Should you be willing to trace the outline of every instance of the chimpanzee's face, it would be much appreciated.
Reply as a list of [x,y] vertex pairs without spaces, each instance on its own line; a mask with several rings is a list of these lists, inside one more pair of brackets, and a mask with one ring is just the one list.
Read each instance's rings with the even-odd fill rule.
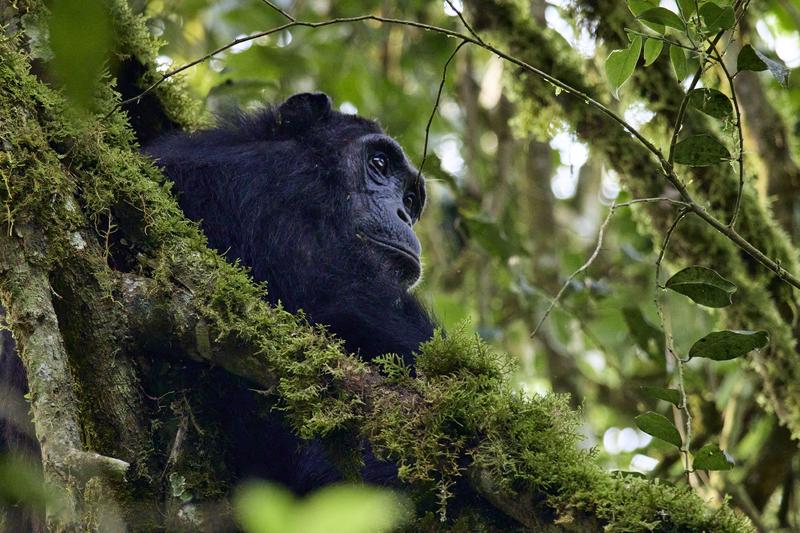
[[360,137],[348,147],[349,169],[352,173],[352,193],[350,197],[356,236],[376,254],[382,264],[398,275],[404,286],[412,286],[421,276],[420,243],[412,228],[420,217],[425,201],[424,179],[410,163],[398,143],[386,135],[374,133]]

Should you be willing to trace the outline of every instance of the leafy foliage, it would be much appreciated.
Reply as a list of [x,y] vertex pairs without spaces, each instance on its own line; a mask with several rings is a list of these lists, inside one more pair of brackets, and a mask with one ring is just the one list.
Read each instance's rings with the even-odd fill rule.
[[409,518],[409,511],[401,497],[388,490],[372,487],[348,485],[334,486],[322,489],[301,501],[285,489],[273,484],[252,482],[238,488],[234,504],[237,517],[244,530],[249,533],[367,533],[392,531]]
[[738,290],[735,285],[721,276],[715,271],[705,267],[694,266],[685,268],[674,275],[666,282],[665,287],[679,293],[687,296],[699,304],[711,307],[725,307],[732,303],[731,297]]
[[721,331],[711,333],[696,342],[689,351],[689,357],[701,357],[720,361],[745,356],[751,351],[763,348],[769,344],[769,337],[766,331],[751,332],[747,331]]
[[680,434],[673,424],[667,418],[660,414],[651,411],[638,416],[635,419],[637,427],[646,433],[680,448],[682,444],[682,440]]

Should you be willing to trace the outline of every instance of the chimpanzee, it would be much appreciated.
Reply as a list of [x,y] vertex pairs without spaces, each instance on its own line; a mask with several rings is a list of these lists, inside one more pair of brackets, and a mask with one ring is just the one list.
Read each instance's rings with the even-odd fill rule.
[[[389,352],[401,355],[410,366],[419,344],[433,336],[434,323],[419,302],[408,292],[421,276],[420,244],[411,226],[419,219],[425,203],[424,179],[410,163],[398,143],[384,133],[376,122],[333,110],[328,95],[307,93],[294,95],[280,105],[231,120],[214,130],[165,136],[145,149],[172,182],[180,205],[188,217],[199,222],[211,247],[251,268],[254,280],[267,282],[268,300],[293,312],[302,309],[311,322],[325,325],[346,343],[346,349],[367,359]],[[221,416],[227,436],[235,443],[234,478],[257,476],[274,479],[301,493],[342,478],[320,442],[304,442],[293,436],[278,414],[257,418],[258,405],[246,385],[231,385],[230,380],[217,388],[222,411],[234,405],[238,414]],[[395,466],[377,461],[367,449],[362,477],[367,481],[381,484],[394,483]],[[0,352],[0,382],[14,377],[25,383],[20,363],[11,349]],[[0,450],[20,438],[12,426],[0,422]]]
[[[250,267],[256,281],[266,281],[269,301],[294,312],[301,309],[312,323],[323,324],[344,341],[347,349],[367,360],[389,352],[401,355],[411,367],[418,345],[433,335],[434,323],[415,297],[408,292],[421,276],[420,244],[412,228],[421,215],[425,201],[424,179],[408,160],[398,143],[384,133],[376,122],[333,110],[328,95],[303,93],[291,97],[280,105],[238,118],[212,130],[166,137],[145,149],[173,182],[180,206],[188,217],[199,222],[212,248]],[[239,475],[257,475],[279,480],[301,493],[341,478],[319,442],[299,442],[273,415],[254,432],[253,422],[235,417],[227,431],[237,437]],[[382,484],[394,482],[395,466],[376,461],[367,450],[362,475],[366,481]],[[247,404],[248,399],[239,394],[234,402]]]
[[389,352],[402,355],[410,365],[420,343],[431,337],[434,325],[424,309],[408,290],[421,276],[420,245],[412,227],[422,212],[425,201],[424,179],[408,160],[400,146],[373,121],[332,110],[328,95],[303,93],[292,96],[281,104],[209,131],[168,137],[145,149],[174,183],[180,206],[189,218],[199,221],[211,247],[251,268],[254,279],[267,282],[268,299],[274,304],[280,301],[291,312],[302,309],[312,322],[322,324],[346,342],[346,348],[366,359]]

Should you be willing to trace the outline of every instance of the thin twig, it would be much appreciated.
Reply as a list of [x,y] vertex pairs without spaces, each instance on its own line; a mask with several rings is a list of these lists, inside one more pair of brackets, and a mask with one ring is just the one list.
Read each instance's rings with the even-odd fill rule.
[[262,0],[262,2],[268,5],[272,9],[280,14],[290,21],[295,23],[296,19],[278,6],[269,0]]
[[[670,167],[674,164],[674,151],[680,131],[682,129],[689,98],[692,91],[696,86],[705,69],[709,54],[714,50],[716,45],[723,36],[729,30],[720,30],[710,42],[703,57],[701,57],[699,66],[693,77],[692,81],[681,102],[675,124],[671,140],[667,159]],[[734,10],[742,5],[742,0],[737,0],[734,6]],[[699,22],[699,8],[698,10],[698,24]]]
[[566,290],[574,279],[580,274],[588,269],[598,256],[603,244],[605,231],[617,207],[615,203],[612,203],[607,215],[600,227],[598,232],[597,243],[592,253],[585,263],[571,274],[566,280],[554,298],[550,302],[547,308],[539,320],[536,326],[530,336],[530,338],[534,338],[537,334],[541,327],[563,295]]
[[627,33],[629,33],[653,40],[658,40],[670,45],[694,52],[698,52],[695,46],[688,46],[681,43],[677,41],[662,36],[636,30],[627,27],[623,29]]
[[740,209],[744,185],[744,142],[742,126],[742,117],[740,108],[733,79],[727,67],[724,63],[722,55],[714,47],[713,51],[716,55],[721,68],[727,80],[729,85],[734,109],[738,140],[738,155],[737,159],[739,175],[739,181],[737,195],[733,213],[728,226],[733,228],[737,219]]
[[[596,246],[594,251],[585,264],[573,273],[565,282],[554,298],[550,299],[550,304],[543,315],[540,319],[530,337],[535,337],[544,322],[552,311],[555,306],[564,307],[560,301],[563,294],[566,289],[575,277],[587,269],[596,258],[602,246],[604,236],[604,232],[609,223],[611,218],[617,209],[643,203],[652,203],[663,202],[682,207],[682,212],[687,212],[691,210],[691,206],[687,203],[664,197],[652,197],[648,198],[635,199],[620,203],[612,203],[608,213],[598,232],[598,237]],[[543,291],[539,290],[542,295],[544,295]]]
[[450,64],[460,49],[467,44],[467,41],[462,41],[453,51],[448,58],[444,65],[442,75],[438,89],[436,99],[427,123],[425,130],[425,135],[422,159],[418,169],[417,178],[418,182],[421,177],[424,165],[426,161],[428,149],[430,129],[435,116],[438,109],[446,80],[447,71]]
[[[697,85],[705,69],[706,59],[701,58],[700,64],[693,77],[687,90],[686,91],[680,104],[670,144],[668,155],[668,162],[671,167],[674,163],[675,148],[679,134],[682,129],[689,100],[692,92]],[[722,32],[720,32],[715,38],[711,46],[721,38]]]
[[485,43],[467,21],[463,15],[462,11],[458,10],[450,0],[444,0],[448,5],[456,14],[462,23],[468,31],[480,44],[484,45]]
[[[317,22],[299,21],[290,22],[271,29],[238,38],[194,60],[164,74],[139,94],[119,103],[112,112],[121,106],[136,102],[154,90],[168,79],[237,45],[295,27],[318,28],[337,24],[372,21],[413,27],[460,39],[476,45],[519,67],[532,73],[562,90],[579,98],[596,108],[627,131],[657,157],[663,166],[667,161],[659,149],[623,118],[594,98],[547,73],[489,44],[478,40],[470,35],[453,30],[410,20],[390,18],[376,15],[363,15],[351,17],[337,18]],[[685,187],[681,187],[678,191],[686,191]]]
[[689,462],[689,451],[691,443],[692,429],[692,419],[688,404],[684,383],[683,360],[676,354],[671,328],[666,326],[665,315],[661,295],[666,289],[660,282],[662,265],[671,236],[683,218],[692,213],[690,209],[684,208],[677,216],[666,232],[656,263],[655,282],[656,287],[654,300],[661,328],[665,336],[665,348],[674,360],[678,371],[678,386],[681,398],[681,405],[677,407],[684,415],[684,437],[681,451],[684,456],[685,473],[688,481],[691,470]]
[[697,45],[692,37],[690,29],[689,24],[691,17],[687,18],[683,8],[680,2],[678,2],[677,5],[681,19],[686,23],[686,36],[692,45],[693,49],[697,49]]
[[646,198],[636,199],[616,204],[616,208],[627,207],[638,204],[645,203],[656,203],[663,202],[668,203],[672,205],[679,206],[685,208],[689,208],[690,206],[688,203],[681,201],[665,197],[652,197],[650,198]]

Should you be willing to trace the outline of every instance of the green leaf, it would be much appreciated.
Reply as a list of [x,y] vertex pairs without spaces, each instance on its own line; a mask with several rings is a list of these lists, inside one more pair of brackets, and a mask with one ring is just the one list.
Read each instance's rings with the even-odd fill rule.
[[672,276],[665,284],[666,288],[687,296],[700,305],[716,308],[725,307],[732,303],[731,296],[737,289],[735,285],[711,269],[698,266],[692,266],[684,269]]
[[720,7],[713,2],[708,2],[699,7],[699,13],[703,21],[706,34],[711,34],[730,29],[734,27],[736,23],[735,13],[731,6]]
[[725,452],[721,450],[714,444],[708,444],[696,452],[693,459],[693,470],[713,470],[717,471],[724,470],[730,470],[735,464],[734,460]]
[[630,78],[634,71],[640,55],[642,46],[642,36],[634,36],[628,48],[621,50],[612,51],[608,57],[605,66],[607,78],[612,88],[615,98],[618,98],[618,92],[621,86]]
[[[648,10],[658,7],[659,3],[658,0],[628,0],[627,2],[630,12],[636,17]],[[643,24],[657,33],[664,34],[666,28],[661,24],[653,23],[641,20]]]
[[408,519],[407,502],[389,490],[375,487],[351,485],[333,485],[314,492],[304,499],[299,499],[285,489],[275,484],[262,482],[247,482],[237,489],[233,504],[236,520],[246,532],[273,533],[295,532],[314,533],[367,533],[391,531]]
[[698,167],[714,165],[725,161],[730,160],[730,153],[726,147],[710,134],[698,134],[686,138],[675,145],[674,156],[675,162],[686,165]]
[[775,79],[784,87],[788,87],[788,78],[790,71],[783,62],[771,59],[763,53],[755,49],[750,45],[745,45],[741,50],[737,59],[737,71],[747,70],[752,71],[763,71],[768,69]]
[[629,9],[633,15],[638,17],[638,15],[645,11],[659,6],[659,0],[627,0],[627,4]]
[[666,401],[676,406],[681,405],[681,392],[675,389],[657,387],[643,386],[639,388],[643,395],[648,397]]
[[685,31],[685,25],[679,16],[673,12],[663,7],[656,7],[644,11],[638,15],[638,19],[645,21],[674,28],[681,31]]
[[664,43],[662,40],[649,38],[645,40],[644,47],[644,51],[643,55],[645,62],[645,66],[649,66],[654,63],[661,53],[663,48]]
[[696,6],[695,0],[678,0],[679,9],[681,13],[685,20],[688,20],[690,16],[694,13]]
[[756,53],[755,49],[749,44],[742,47],[737,58],[737,70],[741,71],[745,70],[757,72],[767,70],[767,66]]
[[673,69],[678,81],[682,81],[688,75],[687,62],[685,52],[681,47],[670,45],[669,55]]
[[275,484],[259,483],[247,483],[237,489],[233,504],[237,522],[248,532],[260,531],[266,533],[279,532],[290,522],[292,514],[296,506],[294,495],[289,491]]
[[629,306],[622,309],[624,320],[637,346],[647,353],[655,360],[662,361],[665,351],[665,337],[663,332],[649,321],[645,317],[638,307]]
[[87,2],[83,0],[62,0],[52,3],[49,24],[50,43],[54,56],[51,66],[53,73],[70,101],[85,109],[89,108],[98,82],[105,64],[109,58],[113,39],[110,17],[104,2]]
[[390,490],[366,485],[333,485],[317,491],[308,496],[294,517],[292,527],[281,530],[309,533],[376,533],[393,531],[408,518],[408,509],[401,498]]
[[638,428],[654,437],[674,445],[680,449],[682,443],[680,435],[678,431],[672,423],[663,415],[650,411],[639,416],[635,417],[635,422]]
[[688,103],[699,110],[708,115],[721,120],[731,117],[733,113],[733,107],[729,98],[721,92],[717,90],[708,88],[693,89],[689,94],[689,98]]
[[769,334],[765,331],[737,331],[726,330],[713,332],[695,342],[689,352],[689,358],[698,357],[706,358],[718,361],[729,360],[747,355],[750,351],[763,348],[769,344]]

